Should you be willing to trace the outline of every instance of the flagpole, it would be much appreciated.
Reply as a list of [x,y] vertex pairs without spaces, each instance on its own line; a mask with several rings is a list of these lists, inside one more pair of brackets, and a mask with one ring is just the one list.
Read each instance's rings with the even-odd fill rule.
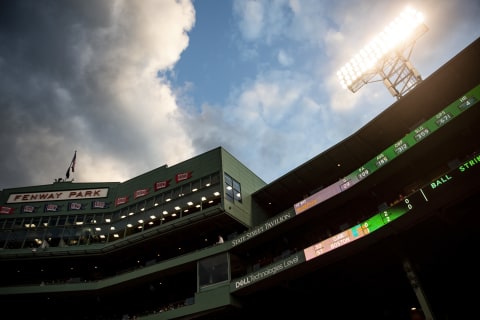
[[74,157],[73,157],[71,165],[72,177],[71,181],[73,182],[74,180],[75,172],[76,156],[77,150],[75,150],[74,153]]
[[[74,155],[70,164],[68,168],[67,169],[65,177],[66,177],[65,181],[69,181],[68,180],[70,176],[70,172],[72,172],[72,175],[74,175],[75,170],[76,158],[76,151],[77,153],[76,149],[74,152]],[[73,176],[72,178],[71,182],[72,181],[74,180]]]

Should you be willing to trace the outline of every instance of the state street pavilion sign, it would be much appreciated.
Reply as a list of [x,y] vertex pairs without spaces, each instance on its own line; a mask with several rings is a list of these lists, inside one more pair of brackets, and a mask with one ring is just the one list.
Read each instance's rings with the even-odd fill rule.
[[45,192],[25,193],[10,194],[8,198],[7,203],[24,203],[31,202],[52,201],[75,200],[85,199],[100,198],[104,198],[108,196],[108,188],[99,188],[95,189],[82,189],[76,190],[54,191]]

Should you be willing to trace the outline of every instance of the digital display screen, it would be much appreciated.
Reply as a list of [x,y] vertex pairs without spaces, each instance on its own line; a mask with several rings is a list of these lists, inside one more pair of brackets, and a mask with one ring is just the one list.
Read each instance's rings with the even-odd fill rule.
[[420,126],[420,127],[414,130],[415,135],[414,136],[415,141],[418,142],[422,140],[427,137],[430,133],[430,130],[427,128],[422,127],[424,126]]
[[382,153],[376,157],[376,161],[375,164],[376,168],[379,168],[386,164],[389,161],[387,157]]
[[251,285],[266,278],[272,277],[286,270],[340,248],[371,234],[406,214],[416,214],[412,210],[420,208],[419,213],[424,212],[422,206],[438,203],[438,200],[443,198],[443,193],[464,188],[470,188],[467,182],[470,178],[478,181],[478,176],[480,172],[480,155],[474,155],[455,169],[433,180],[429,183],[407,197],[390,207],[377,213],[356,225],[323,240],[305,248],[291,255],[284,259],[277,261],[233,281],[230,286],[232,291]]
[[438,115],[436,116],[439,117],[435,120],[435,124],[439,127],[443,126],[444,125],[450,121],[453,117],[451,113],[446,112],[442,112]]
[[476,103],[478,101],[476,97],[474,95],[473,97],[465,98],[467,97],[461,99],[462,103],[459,107],[459,109],[463,110],[468,108],[472,105]]
[[295,213],[299,214],[320,203],[350,188],[372,174],[383,166],[408,150],[416,144],[426,138],[460,114],[478,102],[480,98],[480,85],[478,85],[463,96],[455,101],[392,145],[378,155],[350,174],[339,181],[299,202],[294,205]]
[[480,169],[480,155],[476,155],[457,167],[456,169],[433,180],[427,185],[400,201],[396,204],[374,215],[353,227],[339,233],[310,246],[304,249],[305,259],[307,261],[357,240],[378,230],[412,210],[417,206],[431,201],[436,192],[449,186],[451,188],[460,185],[466,185],[462,178],[478,172]]

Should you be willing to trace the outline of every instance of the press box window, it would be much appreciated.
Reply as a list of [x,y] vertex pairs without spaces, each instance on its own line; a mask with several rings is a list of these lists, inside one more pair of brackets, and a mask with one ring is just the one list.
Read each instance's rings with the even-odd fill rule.
[[209,286],[217,283],[229,281],[230,280],[229,271],[230,268],[228,254],[226,253],[222,253],[217,255],[205,258],[197,262],[198,282],[199,288]]
[[225,186],[225,193],[226,199],[232,202],[239,201],[237,202],[242,202],[241,187],[240,183],[234,179],[229,175],[226,173],[224,174]]

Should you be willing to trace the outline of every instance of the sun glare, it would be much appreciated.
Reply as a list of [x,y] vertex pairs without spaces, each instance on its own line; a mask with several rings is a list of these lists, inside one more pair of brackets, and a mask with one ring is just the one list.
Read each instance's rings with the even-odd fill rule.
[[368,72],[374,72],[377,64],[385,55],[393,50],[400,44],[409,38],[419,25],[423,23],[424,19],[423,15],[419,12],[408,6],[401,14],[388,25],[380,33],[346,64],[337,72],[341,85],[345,88],[349,87],[358,79]]

